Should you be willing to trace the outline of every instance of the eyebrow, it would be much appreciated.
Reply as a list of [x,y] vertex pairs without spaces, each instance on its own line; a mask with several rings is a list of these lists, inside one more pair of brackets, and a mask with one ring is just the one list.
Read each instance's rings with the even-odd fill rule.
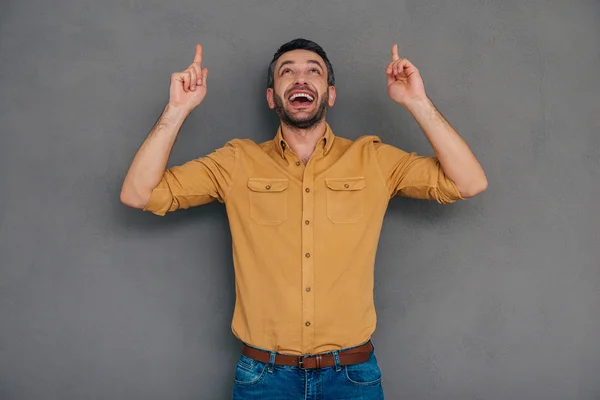
[[[290,60],[287,61],[283,61],[278,70],[279,74],[281,72],[281,68],[286,65],[291,65],[295,64],[295,62]],[[310,64],[317,64],[323,71],[324,69],[322,65],[321,65],[319,61],[315,60],[307,60],[307,63]]]

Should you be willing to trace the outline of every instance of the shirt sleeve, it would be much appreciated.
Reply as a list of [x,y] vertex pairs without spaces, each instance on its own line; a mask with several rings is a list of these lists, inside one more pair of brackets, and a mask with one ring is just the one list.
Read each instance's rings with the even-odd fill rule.
[[441,204],[453,203],[458,200],[464,200],[453,181],[446,176],[437,157],[421,156],[415,153],[409,153],[403,150],[375,140],[376,157],[387,185],[390,198],[396,195],[413,198],[435,200]]
[[169,212],[201,205],[217,200],[222,203],[226,202],[228,191],[232,184],[237,162],[237,148],[232,140],[222,147],[207,155],[178,166],[167,169],[158,185],[153,189],[149,202],[143,210],[162,216]]

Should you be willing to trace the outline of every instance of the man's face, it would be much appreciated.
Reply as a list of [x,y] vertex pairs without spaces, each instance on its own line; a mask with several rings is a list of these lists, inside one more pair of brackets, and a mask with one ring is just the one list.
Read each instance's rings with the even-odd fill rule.
[[274,88],[267,89],[267,100],[271,109],[275,109],[283,123],[291,127],[301,129],[308,129],[322,120],[328,107],[333,106],[335,99],[335,88],[328,86],[327,68],[323,59],[315,53],[307,50],[293,50],[282,55],[277,61],[274,71]]

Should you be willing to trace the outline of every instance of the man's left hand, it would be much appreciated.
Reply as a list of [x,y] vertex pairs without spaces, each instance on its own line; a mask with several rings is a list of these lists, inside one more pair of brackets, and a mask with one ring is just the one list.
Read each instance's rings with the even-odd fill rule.
[[406,106],[412,101],[419,101],[427,98],[425,91],[424,84],[418,69],[408,60],[399,57],[397,43],[392,46],[392,61],[387,67],[386,71],[388,83],[388,92],[392,100],[399,104]]

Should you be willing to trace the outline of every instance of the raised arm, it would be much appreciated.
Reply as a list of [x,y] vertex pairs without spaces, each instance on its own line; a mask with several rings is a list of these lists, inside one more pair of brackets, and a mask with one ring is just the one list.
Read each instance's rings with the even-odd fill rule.
[[388,66],[386,70],[388,81],[388,92],[393,101],[404,106],[416,119],[435,152],[443,173],[453,182],[463,198],[473,197],[487,188],[487,181],[486,176],[480,164],[466,143],[436,108],[425,92],[423,81],[417,68],[409,60],[399,57],[396,43],[392,48],[392,61]]
[[166,165],[174,143],[182,124],[193,109],[201,103],[205,96],[207,91],[206,83],[208,72],[206,68],[202,69],[202,47],[198,44],[193,62],[185,71],[172,73],[170,83],[170,98],[162,114],[137,152],[124,179],[120,196],[122,202],[131,207],[142,209],[149,203],[152,192],[161,182],[165,173]]

